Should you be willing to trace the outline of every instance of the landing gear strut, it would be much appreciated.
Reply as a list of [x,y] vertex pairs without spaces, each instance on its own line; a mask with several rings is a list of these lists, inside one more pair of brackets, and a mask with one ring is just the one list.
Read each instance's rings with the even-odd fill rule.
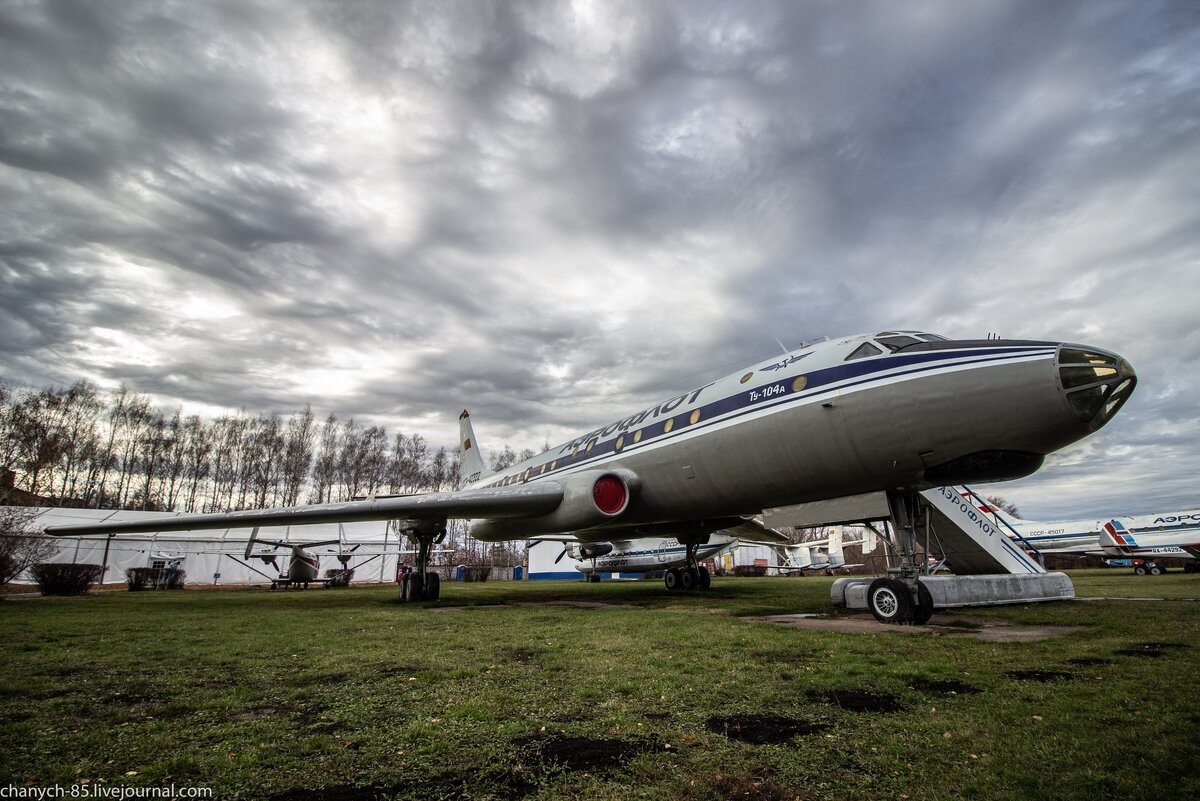
[[706,567],[699,565],[696,555],[699,545],[708,538],[688,537],[679,539],[685,547],[685,565],[681,567],[671,567],[664,573],[664,581],[667,591],[674,591],[681,590],[686,591],[697,589],[706,590],[711,586],[711,575]]
[[927,563],[918,565],[916,545],[920,500],[916,493],[889,492],[888,497],[893,534],[889,540],[893,550],[898,556],[899,565],[888,569],[889,577],[876,579],[867,588],[867,606],[877,620],[884,623],[922,625],[928,622],[934,610],[932,598],[928,588],[918,579],[929,572]]
[[403,521],[398,528],[405,533],[417,544],[416,571],[402,576],[400,588],[400,600],[404,602],[433,601],[440,599],[440,575],[436,572],[428,570],[431,549],[434,544],[440,544],[444,539],[446,534],[445,521]]

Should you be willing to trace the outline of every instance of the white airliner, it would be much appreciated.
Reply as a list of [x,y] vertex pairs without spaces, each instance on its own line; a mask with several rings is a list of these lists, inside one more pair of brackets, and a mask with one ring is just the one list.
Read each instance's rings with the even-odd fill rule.
[[[979,508],[999,521],[1010,537],[1043,554],[1085,555],[1133,559],[1135,573],[1159,575],[1165,570],[1156,560],[1165,557],[1188,559],[1200,559],[1200,509],[1145,515],[1048,523],[1018,519],[1005,514],[990,504]],[[1185,567],[1185,573],[1200,570],[1200,564],[1190,561]],[[963,496],[970,498],[974,494],[964,491]]]
[[[462,442],[466,485],[461,490],[360,501],[46,529],[55,536],[396,519],[417,545],[419,570],[408,597],[437,598],[421,586],[431,547],[445,536],[447,518],[470,519],[472,536],[485,541],[524,540],[541,534],[571,532],[584,543],[671,536],[686,546],[685,568],[698,583],[697,551],[717,531],[737,526],[766,509],[883,491],[898,503],[932,487],[1020,478],[1036,471],[1048,454],[1090,434],[1108,422],[1131,395],[1138,379],[1128,361],[1111,352],[1088,346],[1043,341],[955,340],[922,332],[891,331],[818,342],[798,348],[619,417],[546,452],[494,474],[488,474],[471,439]],[[888,589],[918,599],[917,571],[908,564]]]

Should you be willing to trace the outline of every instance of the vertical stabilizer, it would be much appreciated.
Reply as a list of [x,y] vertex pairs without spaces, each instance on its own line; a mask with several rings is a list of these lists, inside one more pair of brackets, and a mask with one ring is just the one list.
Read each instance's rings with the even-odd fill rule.
[[460,442],[462,457],[463,484],[467,485],[477,482],[492,473],[485,466],[480,449],[476,440],[468,411],[464,409],[460,416]]
[[845,560],[843,550],[843,530],[842,526],[834,526],[830,532],[828,543],[828,563],[829,567],[834,568],[845,566]]

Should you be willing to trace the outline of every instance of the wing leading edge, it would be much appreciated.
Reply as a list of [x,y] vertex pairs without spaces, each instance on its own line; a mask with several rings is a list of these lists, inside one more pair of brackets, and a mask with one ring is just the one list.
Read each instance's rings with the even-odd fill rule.
[[47,527],[45,533],[51,536],[75,536],[278,526],[357,522],[375,520],[402,519],[421,520],[499,518],[520,518],[548,514],[561,504],[564,493],[563,487],[556,481],[542,481],[537,483],[494,488],[432,493],[371,500],[270,509],[245,510],[225,513],[175,516],[137,520]]

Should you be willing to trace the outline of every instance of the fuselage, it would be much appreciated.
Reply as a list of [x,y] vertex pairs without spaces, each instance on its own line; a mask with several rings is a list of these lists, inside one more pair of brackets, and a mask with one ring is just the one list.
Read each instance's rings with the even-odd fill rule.
[[287,574],[288,579],[294,582],[307,582],[316,581],[319,576],[319,557],[298,546],[293,546]]
[[[585,574],[614,572],[625,573],[642,573],[684,566],[686,559],[686,547],[676,538],[647,539],[612,542],[613,550],[594,559],[580,557],[577,551],[571,554],[575,562],[575,569]],[[717,557],[737,546],[740,542],[737,538],[721,534],[711,534],[708,542],[698,547],[696,557],[700,562]]]
[[1188,554],[1180,549],[1180,545],[1193,544],[1200,539],[1200,509],[1187,511],[1135,516],[1123,516],[1100,519],[1090,519],[1053,523],[1025,521],[1006,518],[1007,522],[1020,534],[1022,539],[1039,550],[1118,555],[1122,553],[1115,544],[1106,549],[1101,542],[1107,524],[1116,523],[1120,531],[1129,537],[1129,546],[1146,549],[1168,548],[1157,555],[1170,555],[1188,558]]
[[[604,528],[755,514],[763,509],[868,492],[1017,478],[1035,472],[1045,456],[1101,427],[1118,410],[1137,382],[1131,366],[1117,355],[1092,347],[1046,342],[990,340],[955,341],[916,332],[890,332],[822,342],[753,365],[582,434],[538,456],[474,483],[473,487],[496,487],[558,479],[588,469],[625,469],[640,478],[640,487],[618,520],[575,534],[586,541],[605,539]],[[531,529],[529,521],[486,521],[471,530],[480,539],[507,539]]]

